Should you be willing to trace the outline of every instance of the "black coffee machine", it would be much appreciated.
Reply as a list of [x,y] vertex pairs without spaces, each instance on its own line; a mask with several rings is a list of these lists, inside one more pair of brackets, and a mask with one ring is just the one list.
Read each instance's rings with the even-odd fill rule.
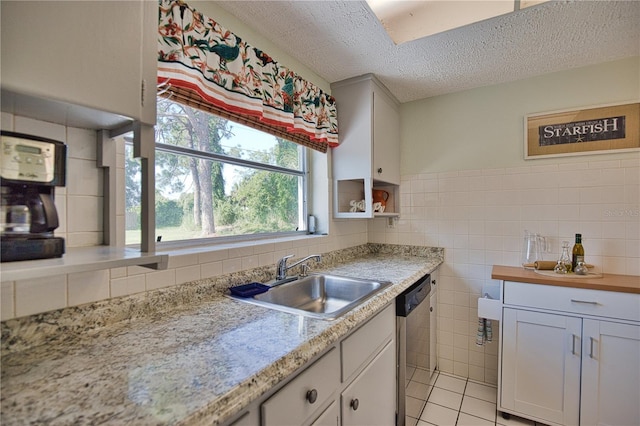
[[18,133],[1,131],[0,147],[0,189],[1,193],[0,214],[0,240],[1,246],[0,261],[4,262],[61,257],[65,251],[64,239],[54,236],[53,232],[58,226],[58,216],[54,201],[54,186],[65,186],[66,176],[66,145],[61,142]]

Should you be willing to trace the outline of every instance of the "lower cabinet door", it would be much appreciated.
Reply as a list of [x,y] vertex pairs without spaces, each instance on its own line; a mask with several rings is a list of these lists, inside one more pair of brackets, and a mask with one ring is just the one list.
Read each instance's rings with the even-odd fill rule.
[[395,424],[396,406],[395,347],[395,341],[391,340],[382,350],[342,393],[341,398],[342,425],[373,426],[379,425],[386,426]]
[[339,413],[340,406],[338,402],[334,401],[312,424],[312,426],[339,426],[340,411]]
[[581,404],[581,425],[640,425],[640,326],[603,321],[585,319],[583,329],[583,354]]
[[335,393],[340,383],[340,362],[339,351],[334,348],[301,373],[261,405],[262,419],[262,426],[302,425],[315,415],[328,402],[331,397],[335,398]]
[[580,397],[581,335],[582,318],[505,308],[503,312],[502,361],[502,373],[499,385],[499,409],[547,423],[565,425],[577,425],[579,421]]

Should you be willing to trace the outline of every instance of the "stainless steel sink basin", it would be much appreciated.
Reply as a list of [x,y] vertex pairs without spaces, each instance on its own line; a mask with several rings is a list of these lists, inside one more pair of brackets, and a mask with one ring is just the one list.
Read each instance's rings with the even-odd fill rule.
[[244,298],[232,296],[234,299],[274,309],[322,319],[334,319],[339,317],[393,283],[385,281],[375,281],[330,275],[320,274],[313,274],[280,285],[274,286],[266,292],[248,298]]

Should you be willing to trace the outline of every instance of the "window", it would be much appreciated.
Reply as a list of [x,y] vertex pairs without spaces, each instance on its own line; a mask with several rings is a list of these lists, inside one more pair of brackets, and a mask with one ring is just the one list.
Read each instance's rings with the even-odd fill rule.
[[[306,149],[300,145],[163,98],[158,98],[158,115],[156,128],[155,193],[156,237],[160,242],[212,238],[250,236],[306,230]],[[140,243],[140,162],[132,157],[133,147],[127,143],[125,153],[126,219],[126,244]]]

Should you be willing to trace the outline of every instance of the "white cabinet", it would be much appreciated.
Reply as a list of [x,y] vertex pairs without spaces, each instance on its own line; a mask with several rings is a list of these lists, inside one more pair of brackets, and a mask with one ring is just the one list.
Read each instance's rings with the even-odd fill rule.
[[21,1],[1,2],[2,74],[2,89],[11,93],[83,107],[119,115],[151,125],[155,125],[158,2],[140,0],[114,1]]
[[[399,211],[399,199],[398,186],[400,182],[400,120],[397,102],[384,86],[371,74],[339,82],[331,84],[332,94],[336,99],[339,123],[340,145],[332,150],[332,155],[334,186],[334,213],[336,217],[371,217],[381,214],[373,212],[371,191],[375,188],[390,192],[385,211],[382,215],[397,215]],[[350,213],[350,200],[365,200],[365,212]]]
[[582,364],[582,396],[580,416],[582,425],[640,425],[640,326],[613,322],[585,319],[583,325]]
[[394,366],[395,362],[395,345],[389,341],[382,351],[366,367],[341,394],[342,426],[352,425],[385,426],[395,424],[396,408],[396,391],[395,383],[396,379]]
[[513,309],[504,309],[502,328],[502,377],[500,389],[500,408],[508,410],[524,417],[529,417],[563,425],[577,425],[579,412],[580,360],[580,346],[581,322],[579,318]]
[[259,410],[251,409],[247,415],[238,420],[239,424],[256,424],[256,411],[261,413],[260,425],[267,426],[296,425],[311,424],[316,426],[355,425],[389,425],[395,423],[396,407],[395,319],[395,306],[391,304],[385,309],[333,347],[325,354],[259,405]]
[[499,410],[553,425],[622,425],[640,424],[640,325],[637,321],[640,294],[634,294],[510,282],[504,281],[503,286],[504,303],[500,351]]
[[272,397],[262,404],[262,424],[266,426],[274,426],[302,424],[321,408],[330,400],[340,383],[340,357],[338,349],[333,349],[300,374]]
[[334,401],[330,405],[312,424],[312,426],[340,426],[340,408],[338,402]]

